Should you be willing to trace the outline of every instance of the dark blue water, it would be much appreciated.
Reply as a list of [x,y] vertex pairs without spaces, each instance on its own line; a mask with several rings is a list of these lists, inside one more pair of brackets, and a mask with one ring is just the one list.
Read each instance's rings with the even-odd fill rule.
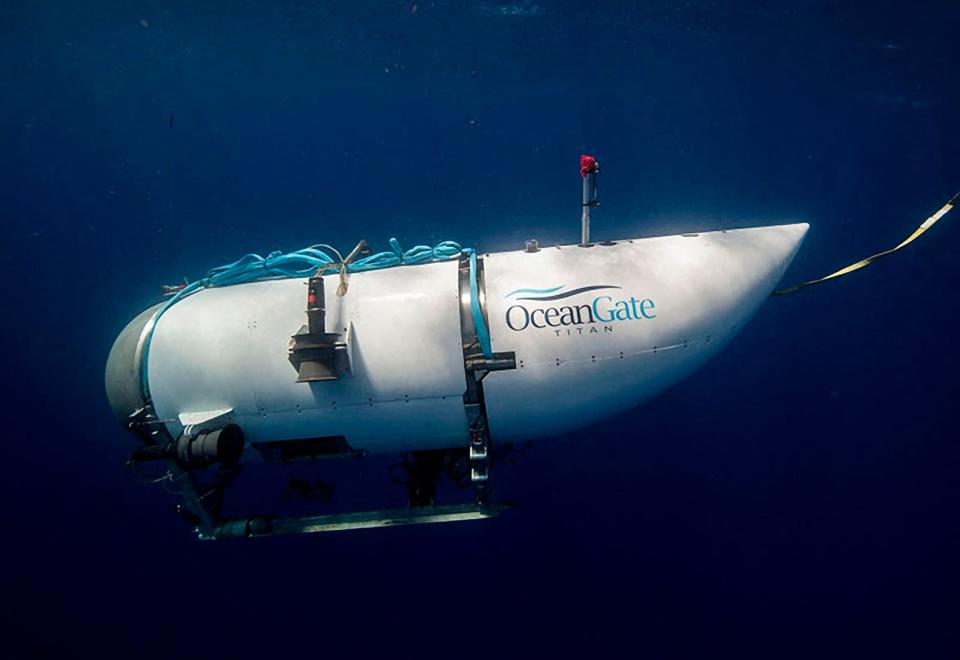
[[580,152],[594,153],[603,165],[603,204],[595,215],[593,236],[604,239],[806,219],[813,226],[787,280],[810,278],[898,242],[960,188],[960,11],[956,3],[820,2],[420,2],[6,3],[0,11],[1,260],[3,291],[2,594],[0,656],[439,658],[959,657],[960,453],[956,423],[959,217],[948,216],[910,249],[840,281],[767,303],[734,343],[700,372],[648,405],[578,435],[544,440],[499,473],[498,494],[519,500],[520,509],[483,523],[232,543],[199,543],[172,511],[174,497],[126,482],[120,466],[135,443],[113,420],[103,395],[102,368],[112,340],[130,317],[157,299],[157,287],[242,256],[325,241],[349,249],[363,236],[380,249],[392,235],[408,246],[451,239],[486,250],[513,249],[530,236],[549,244],[577,241]]

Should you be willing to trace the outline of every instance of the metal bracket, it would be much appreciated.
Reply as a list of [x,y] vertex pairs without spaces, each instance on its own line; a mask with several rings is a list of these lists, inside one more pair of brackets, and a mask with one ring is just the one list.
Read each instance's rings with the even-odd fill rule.
[[180,412],[178,415],[178,420],[183,427],[192,426],[197,426],[215,421],[220,420],[233,412],[233,408],[225,408],[216,410],[196,412]]

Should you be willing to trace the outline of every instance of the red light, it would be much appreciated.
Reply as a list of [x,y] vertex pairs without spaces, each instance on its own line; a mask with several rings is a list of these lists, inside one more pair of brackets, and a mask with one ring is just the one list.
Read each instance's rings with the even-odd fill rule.
[[587,155],[581,155],[580,162],[580,170],[581,176],[585,177],[589,174],[599,171],[599,165],[597,161],[594,157]]

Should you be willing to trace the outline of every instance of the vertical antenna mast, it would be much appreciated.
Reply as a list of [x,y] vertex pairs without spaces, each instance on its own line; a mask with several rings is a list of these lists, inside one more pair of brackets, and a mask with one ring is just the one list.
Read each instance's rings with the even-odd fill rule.
[[599,205],[598,189],[599,164],[594,157],[587,155],[581,155],[580,164],[580,172],[583,180],[582,197],[581,238],[580,246],[590,246],[590,209]]

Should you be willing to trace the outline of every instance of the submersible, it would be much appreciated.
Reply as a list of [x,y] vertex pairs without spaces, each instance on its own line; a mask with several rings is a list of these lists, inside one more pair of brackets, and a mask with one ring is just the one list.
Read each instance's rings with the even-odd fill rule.
[[[130,460],[137,465],[158,460],[183,487],[182,511],[204,539],[485,518],[501,510],[489,491],[491,457],[494,447],[571,432],[627,411],[687,376],[729,342],[771,294],[803,241],[807,223],[600,242],[589,241],[589,171],[585,177],[585,228],[580,244],[546,247],[531,241],[517,251],[484,253],[447,247],[414,260],[398,249],[392,266],[362,269],[361,249],[316,267],[311,274],[295,277],[271,275],[270,258],[255,266],[263,271],[237,284],[208,282],[176,300],[146,309],[121,332],[107,360],[106,387],[112,411],[142,442]],[[411,477],[411,508],[284,518],[271,516],[223,517],[210,493],[227,489],[244,464],[378,453],[405,454]],[[440,505],[434,502],[431,480],[456,461],[476,491],[471,503]]]

